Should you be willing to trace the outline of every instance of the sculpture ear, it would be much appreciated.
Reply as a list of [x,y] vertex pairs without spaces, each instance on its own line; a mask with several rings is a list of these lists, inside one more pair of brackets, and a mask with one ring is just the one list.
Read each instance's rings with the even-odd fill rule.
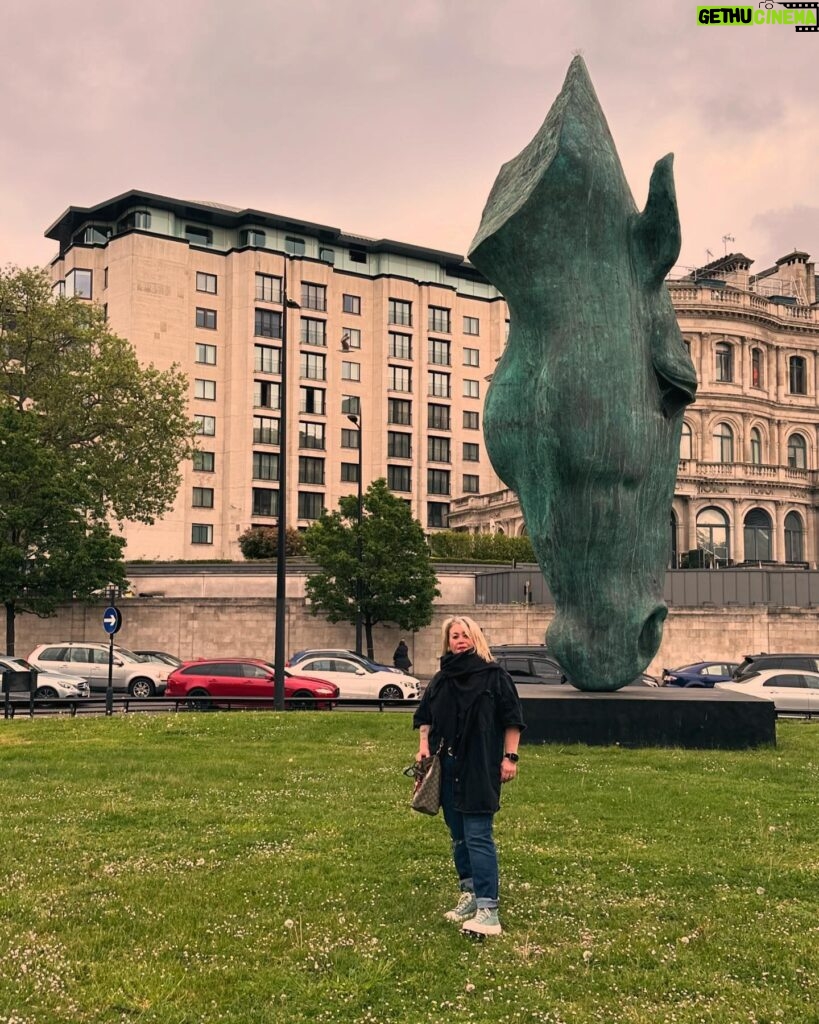
[[644,270],[646,280],[653,284],[661,283],[679,256],[681,244],[681,235],[673,175],[673,154],[668,154],[655,164],[651,177],[647,202],[642,213],[637,216],[634,231],[638,259]]

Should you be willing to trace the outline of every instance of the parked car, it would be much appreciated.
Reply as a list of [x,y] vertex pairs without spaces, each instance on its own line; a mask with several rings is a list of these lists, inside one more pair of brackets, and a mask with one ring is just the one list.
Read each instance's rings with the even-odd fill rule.
[[670,670],[664,668],[662,672],[662,684],[683,687],[706,688],[712,688],[716,682],[730,680],[738,667],[738,663],[709,661],[702,661]]
[[[34,694],[35,698],[44,700],[63,699],[84,699],[90,697],[90,689],[87,679],[44,670],[37,670],[36,686]],[[36,667],[24,659],[5,655],[0,657],[0,673],[8,672],[27,672]],[[28,699],[28,694],[24,691],[12,691],[10,695],[11,700]]]
[[168,665],[172,668],[180,667],[183,663],[183,660],[167,652],[154,650],[137,650],[133,652],[138,655],[145,661]]
[[327,657],[340,656],[355,662],[368,669],[376,671],[387,671],[401,674],[401,670],[391,665],[382,664],[349,650],[341,649],[311,649],[297,652],[287,660],[286,665],[291,667],[297,665],[306,659],[318,656]]
[[329,656],[312,654],[298,663],[299,671],[338,685],[340,699],[416,700],[420,695],[420,684],[416,678],[400,672],[370,668],[351,658],[346,654]]
[[[202,710],[228,700],[232,705],[248,698],[247,707],[262,707],[272,705],[275,695],[275,666],[261,659],[247,658],[226,658],[215,660],[199,660],[186,662],[169,674],[165,698],[188,699],[190,707]],[[291,709],[330,710],[339,696],[339,688],[333,683],[285,670],[285,707]]]
[[732,678],[737,681],[749,678],[764,670],[775,669],[783,669],[795,671],[804,670],[811,672],[819,672],[819,654],[790,653],[780,654],[770,654],[763,652],[755,655],[747,655],[732,674]]
[[716,684],[715,690],[728,690],[773,700],[777,711],[798,713],[819,712],[819,673],[786,669],[765,669],[740,681],[721,682]]
[[551,685],[559,685],[567,683],[567,679],[561,666],[555,659],[547,655],[545,645],[496,645],[489,648],[493,659],[509,673],[515,683],[529,683]]
[[[109,645],[101,642],[64,642],[50,644],[39,644],[27,658],[35,667],[75,677],[87,678],[92,692],[105,692],[108,684]],[[134,697],[147,698],[163,694],[170,667],[144,662],[136,653],[115,644],[113,651],[112,683],[114,691],[125,692]]]

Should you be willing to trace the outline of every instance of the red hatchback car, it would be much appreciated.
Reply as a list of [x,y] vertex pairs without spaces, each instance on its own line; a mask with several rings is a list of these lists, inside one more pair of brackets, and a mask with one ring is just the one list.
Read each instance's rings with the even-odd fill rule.
[[[270,707],[274,700],[274,665],[261,659],[245,658],[225,658],[221,659],[188,661],[168,675],[165,697],[178,700],[186,700],[191,709],[203,710],[221,704],[250,707]],[[285,707],[290,709],[330,710],[339,696],[339,688],[334,684],[323,680],[295,674],[285,669]]]

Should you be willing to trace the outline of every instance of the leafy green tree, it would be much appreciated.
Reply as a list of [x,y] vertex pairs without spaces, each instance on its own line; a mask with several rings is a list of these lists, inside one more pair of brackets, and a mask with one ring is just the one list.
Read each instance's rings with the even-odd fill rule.
[[[238,542],[243,555],[247,559],[273,559],[277,558],[278,531],[277,527],[251,526],[238,537]],[[304,554],[305,549],[304,535],[295,528],[287,527],[285,539],[286,556],[295,556]]]
[[432,558],[459,561],[510,562],[536,562],[530,538],[526,536],[514,537],[499,533],[489,534],[484,533],[478,534],[456,531],[439,531],[428,538]]
[[[153,366],[141,367],[130,344],[109,330],[101,307],[75,298],[54,298],[47,275],[38,269],[0,271],[0,405],[5,443],[37,451],[28,480],[21,478],[2,496],[4,566],[18,565],[17,586],[13,573],[4,576],[3,598],[7,615],[7,651],[14,651],[14,612],[22,610],[46,614],[67,597],[87,594],[97,586],[97,568],[116,583],[110,557],[116,547],[121,561],[122,541],[112,536],[108,523],[126,520],[152,523],[172,506],[181,482],[179,464],[193,453],[193,425],[187,415],[187,378],[175,367],[161,372]],[[50,476],[56,493],[39,492],[33,467]],[[33,567],[48,559],[55,568],[34,575],[39,583],[33,588]],[[82,578],[72,576],[68,571],[71,560],[88,570]],[[34,549],[41,552],[40,563],[31,557]],[[40,511],[29,506],[40,500]]]
[[323,612],[331,622],[345,621],[355,623],[359,600],[365,632],[368,657],[374,657],[372,627],[379,622],[395,622],[402,630],[413,631],[428,625],[432,621],[433,600],[439,593],[424,534],[406,503],[391,494],[382,478],[372,482],[363,495],[360,534],[358,526],[358,499],[354,496],[341,498],[338,511],[326,512],[304,534],[307,552],[321,568],[320,572],[308,577],[306,590],[314,615]]

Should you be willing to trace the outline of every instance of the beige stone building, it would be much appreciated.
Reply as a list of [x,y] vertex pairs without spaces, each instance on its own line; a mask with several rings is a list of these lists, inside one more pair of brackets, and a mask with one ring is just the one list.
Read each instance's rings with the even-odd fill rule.
[[[816,275],[807,253],[794,251],[760,274],[750,273],[751,260],[741,254],[730,254],[693,273],[677,275],[668,285],[683,336],[698,374],[697,402],[686,410],[669,541],[669,564],[678,566],[775,563],[816,566],[819,553],[817,534],[817,502],[819,498],[819,310],[816,299]],[[449,524],[457,529],[503,531],[515,536],[526,531],[516,495],[501,486],[497,491],[454,499]]]
[[[461,256],[396,242],[349,235],[336,228],[273,215],[131,191],[90,208],[69,208],[45,234],[60,244],[51,268],[56,289],[103,304],[113,330],[131,341],[141,361],[164,368],[177,363],[190,378],[190,408],[199,425],[199,453],[183,470],[183,483],[173,510],[155,525],[126,524],[127,559],[242,558],[236,539],[248,526],[277,523],[281,458],[286,455],[287,524],[304,527],[359,486],[383,475],[427,530],[446,527],[453,498],[495,491],[500,484],[484,453],[481,416],[487,379],[506,339],[506,306],[498,292]],[[286,444],[282,446],[282,386],[286,387]]]

